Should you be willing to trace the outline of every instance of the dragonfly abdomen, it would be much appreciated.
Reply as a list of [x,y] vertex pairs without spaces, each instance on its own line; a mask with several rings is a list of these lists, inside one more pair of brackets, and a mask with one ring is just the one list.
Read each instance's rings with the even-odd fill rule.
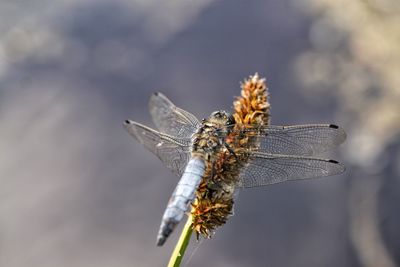
[[166,209],[164,213],[157,238],[157,245],[162,246],[165,242],[168,237],[172,232],[177,224],[183,219],[184,215],[193,199],[195,198],[195,193],[199,185],[203,175],[205,171],[205,164],[203,160],[198,158],[192,158],[188,163],[183,174],[174,191],[169,201]]

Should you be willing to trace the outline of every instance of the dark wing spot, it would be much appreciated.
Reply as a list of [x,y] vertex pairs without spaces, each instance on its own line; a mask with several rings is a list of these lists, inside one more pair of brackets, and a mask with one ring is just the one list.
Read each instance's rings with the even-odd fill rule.
[[330,160],[328,161],[335,164],[339,164],[339,162],[335,160]]
[[128,120],[124,120],[126,121],[124,123],[128,125],[129,124],[130,124],[132,123]]
[[339,127],[339,126],[332,124],[330,124],[329,127],[331,128],[338,129]]

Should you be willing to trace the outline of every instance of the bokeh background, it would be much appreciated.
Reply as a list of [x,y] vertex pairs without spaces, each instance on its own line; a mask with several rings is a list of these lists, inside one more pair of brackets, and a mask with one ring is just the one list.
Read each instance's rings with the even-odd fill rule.
[[223,1],[86,0],[51,1],[47,0],[3,1],[0,7],[0,267],[30,267],[79,266],[86,267],[165,266],[178,237],[179,228],[162,248],[155,247],[156,235],[166,203],[178,180],[154,157],[125,132],[121,124],[127,117],[152,126],[146,104],[152,92],[161,91],[181,107],[202,118],[219,109],[230,110],[234,96],[239,94],[239,81],[256,72],[265,77],[270,88],[273,124],[335,123],[345,127],[349,139],[332,157],[339,159],[349,167],[345,175],[325,179],[287,183],[261,188],[242,190],[236,203],[235,216],[209,240],[193,245],[187,253],[188,266],[370,266],[391,267],[400,265],[400,141],[400,2],[396,0],[345,0]]

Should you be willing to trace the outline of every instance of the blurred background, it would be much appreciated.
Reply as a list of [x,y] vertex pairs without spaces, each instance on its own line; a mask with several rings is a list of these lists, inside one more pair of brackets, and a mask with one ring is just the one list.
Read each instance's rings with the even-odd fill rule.
[[333,123],[343,126],[348,134],[348,140],[332,157],[345,163],[348,171],[343,175],[319,180],[285,183],[267,187],[242,190],[236,203],[235,214],[226,225],[218,230],[213,239],[196,244],[187,252],[188,266],[370,266],[391,267],[400,265],[400,140],[400,2],[396,0],[345,0],[219,1],[89,0],[77,1],[22,0],[0,1],[0,267],[101,266],[165,266],[181,230],[179,228],[161,249],[155,245],[159,224],[168,199],[178,180],[150,153],[125,132],[121,123],[128,118],[153,126],[147,110],[147,101],[152,92],[161,91],[179,106],[202,118],[219,109],[231,110],[233,97],[240,93],[239,82],[256,72],[267,78],[271,98],[272,124]]

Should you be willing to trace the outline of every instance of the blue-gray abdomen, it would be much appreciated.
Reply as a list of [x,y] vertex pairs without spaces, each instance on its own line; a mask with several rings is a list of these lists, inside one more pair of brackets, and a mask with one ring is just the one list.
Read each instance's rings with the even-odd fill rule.
[[190,204],[195,198],[195,193],[200,183],[205,170],[205,164],[203,160],[198,158],[192,158],[188,163],[183,174],[174,191],[169,201],[166,209],[163,216],[157,239],[157,245],[162,246],[177,224],[183,219],[184,215],[188,208]]

